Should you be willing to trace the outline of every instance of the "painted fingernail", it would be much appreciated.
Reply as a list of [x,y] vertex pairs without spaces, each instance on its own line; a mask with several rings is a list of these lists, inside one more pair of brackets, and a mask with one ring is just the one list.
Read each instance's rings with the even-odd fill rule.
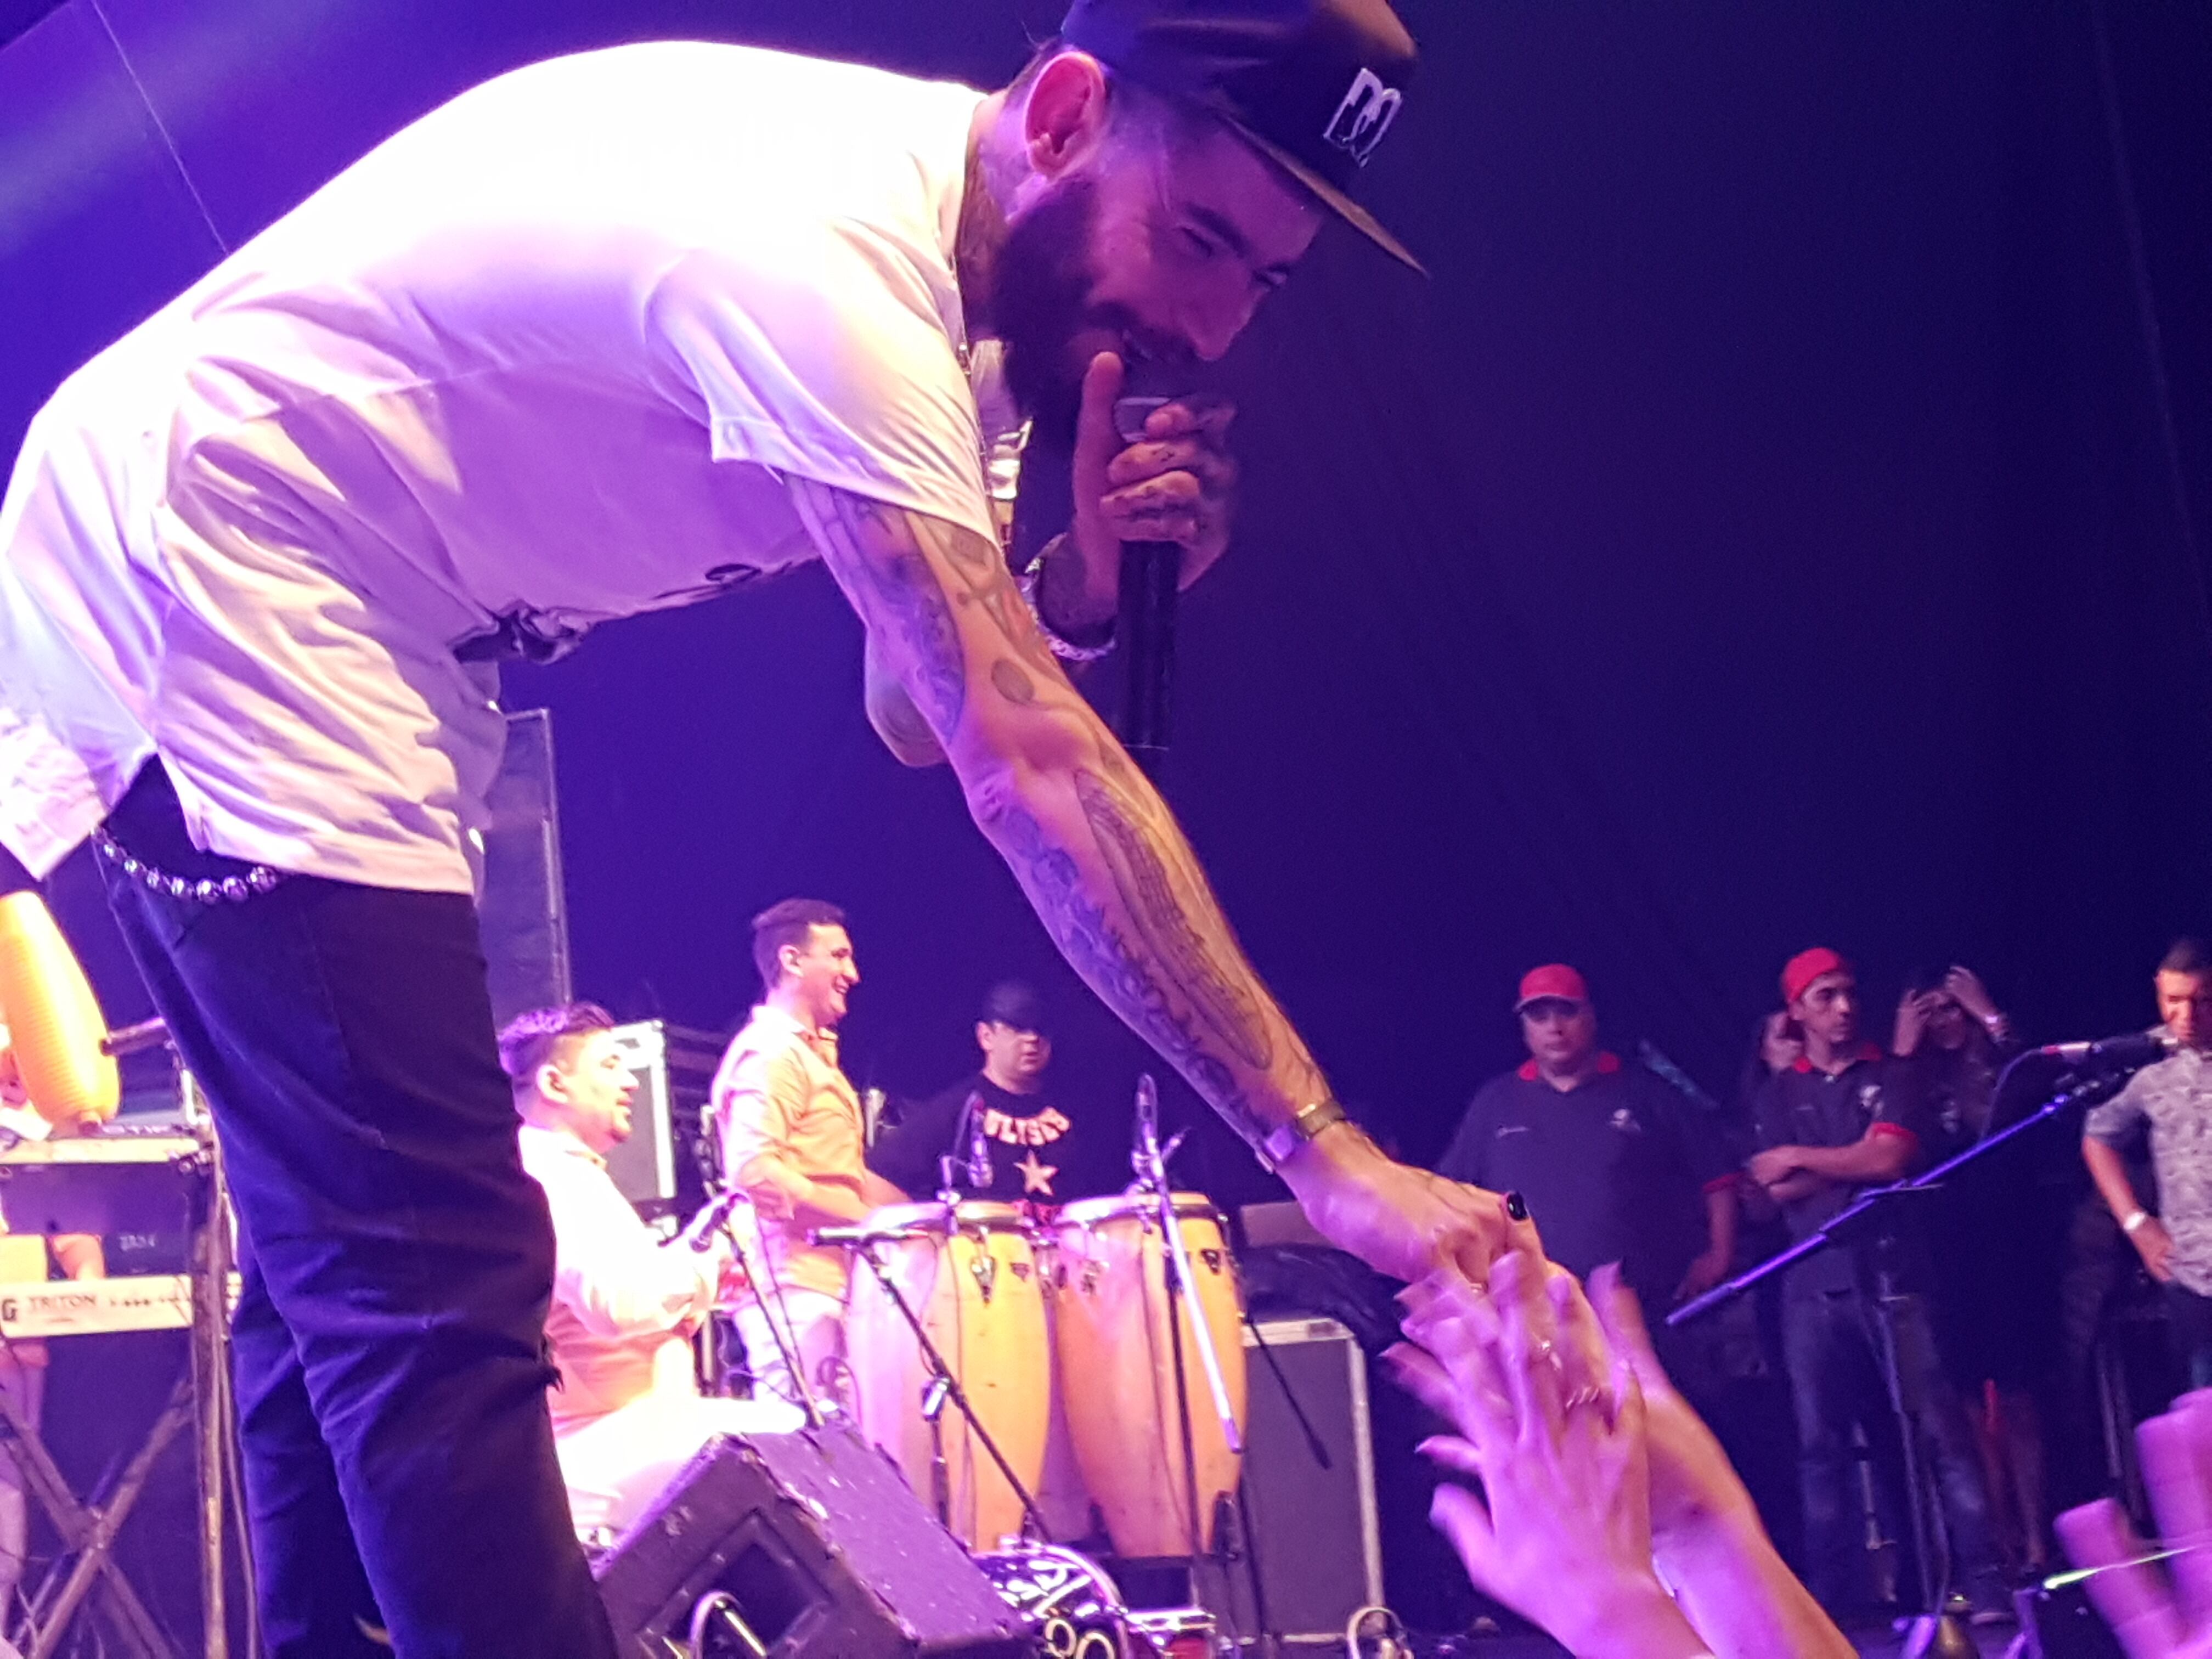
[[1507,1193],[1504,1196],[1506,1212],[1510,1218],[1516,1221],[1528,1220],[1529,1212],[1525,1199],[1518,1190],[1513,1190]]

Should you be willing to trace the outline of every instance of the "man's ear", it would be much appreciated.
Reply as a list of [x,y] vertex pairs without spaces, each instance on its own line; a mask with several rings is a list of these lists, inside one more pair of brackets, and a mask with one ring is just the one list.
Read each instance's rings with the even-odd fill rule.
[[990,1022],[978,1020],[975,1024],[975,1038],[980,1049],[985,1046],[987,1035]]
[[562,1099],[567,1092],[566,1079],[559,1066],[549,1060],[538,1067],[532,1081],[537,1092],[543,1097],[552,1100]]
[[1108,128],[1109,89],[1104,71],[1097,60],[1079,51],[1067,51],[1054,58],[1039,72],[1030,90],[1023,114],[1024,153],[1031,169],[1048,179],[1059,178],[1091,155],[1103,140]]

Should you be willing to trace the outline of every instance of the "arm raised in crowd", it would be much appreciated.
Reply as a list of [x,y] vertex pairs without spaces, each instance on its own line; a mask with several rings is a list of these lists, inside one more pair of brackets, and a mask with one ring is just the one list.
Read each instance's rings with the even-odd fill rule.
[[1422,1347],[1393,1349],[1392,1360],[1406,1385],[1461,1429],[1461,1437],[1428,1443],[1437,1461],[1483,1480],[1485,1498],[1448,1487],[1440,1491],[1435,1516],[1480,1585],[1542,1625],[1578,1656],[1711,1654],[1717,1659],[1849,1659],[1854,1650],[1774,1551],[1750,1498],[1713,1436],[1675,1389],[1654,1355],[1636,1303],[1613,1267],[1592,1275],[1593,1303],[1563,1270],[1544,1268],[1517,1252],[1500,1260],[1489,1294],[1443,1272],[1408,1290],[1407,1334]]

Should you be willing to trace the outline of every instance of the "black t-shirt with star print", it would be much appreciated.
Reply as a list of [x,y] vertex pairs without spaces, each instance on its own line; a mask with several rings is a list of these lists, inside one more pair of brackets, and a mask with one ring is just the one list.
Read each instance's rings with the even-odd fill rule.
[[[917,1201],[933,1196],[939,1185],[939,1157],[949,1152],[962,1160],[955,1178],[964,1196],[1051,1205],[1119,1192],[1130,1182],[1126,1124],[1064,1099],[1049,1080],[1036,1094],[1019,1095],[1002,1090],[979,1072],[913,1109],[900,1125],[884,1133],[867,1155],[870,1168]],[[992,1182],[980,1191],[972,1188],[965,1164],[969,1150],[963,1129],[963,1110],[971,1096],[981,1100],[976,1115],[992,1169]]]

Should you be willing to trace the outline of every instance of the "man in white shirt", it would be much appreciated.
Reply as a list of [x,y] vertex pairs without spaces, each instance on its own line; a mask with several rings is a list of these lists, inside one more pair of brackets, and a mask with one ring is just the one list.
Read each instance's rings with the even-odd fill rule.
[[[539,1387],[553,1247],[514,1144],[471,900],[473,842],[501,741],[494,664],[558,654],[599,621],[690,601],[821,557],[864,622],[870,715],[904,759],[943,759],[1069,961],[1289,1182],[1324,1235],[1403,1277],[1454,1255],[1479,1273],[1514,1232],[1500,1200],[1391,1162],[1346,1120],[1312,1056],[1243,956],[1171,815],[1059,665],[1109,632],[1122,540],[1176,542],[1193,580],[1224,550],[1231,475],[1218,416],[1170,404],[1126,444],[1111,419],[1126,354],[1174,368],[1224,354],[1331,214],[1396,249],[1346,191],[1401,108],[1413,46],[1382,0],[1076,0],[1059,42],[994,94],[728,46],[655,42],[537,64],[476,88],[384,143],[70,378],[33,421],[0,515],[0,890],[39,878],[92,836],[126,939],[221,1123],[240,1222],[266,1286],[239,1314],[242,1440],[268,1649],[277,1656],[373,1653],[353,1595],[365,1583],[405,1655],[605,1656],[612,1642],[573,1538]],[[1018,585],[997,543],[985,463],[1026,412],[1073,458],[1058,536]]]
[[879,1206],[903,1201],[904,1194],[867,1168],[865,1119],[860,1097],[839,1066],[836,1033],[860,975],[842,912],[823,902],[800,898],[775,905],[753,920],[753,954],[764,995],[726,1052],[712,1086],[712,1106],[726,1180],[744,1198],[761,1248],[747,1266],[758,1279],[736,1304],[737,1320],[756,1382],[793,1401],[810,1390],[833,1399],[851,1266],[846,1249],[811,1243],[813,1228],[851,1224]]
[[720,1211],[710,1205],[678,1239],[664,1244],[618,1190],[606,1170],[605,1155],[629,1135],[634,1078],[614,1038],[612,1018],[594,1004],[579,1003],[527,1012],[501,1030],[500,1055],[514,1090],[522,1165],[545,1194],[555,1238],[555,1286],[545,1331],[559,1380],[548,1398],[572,1516],[580,1534],[616,1532],[628,1526],[710,1436],[793,1429],[802,1419],[780,1402],[703,1399],[698,1391],[692,1336],[711,1306],[732,1253]]

